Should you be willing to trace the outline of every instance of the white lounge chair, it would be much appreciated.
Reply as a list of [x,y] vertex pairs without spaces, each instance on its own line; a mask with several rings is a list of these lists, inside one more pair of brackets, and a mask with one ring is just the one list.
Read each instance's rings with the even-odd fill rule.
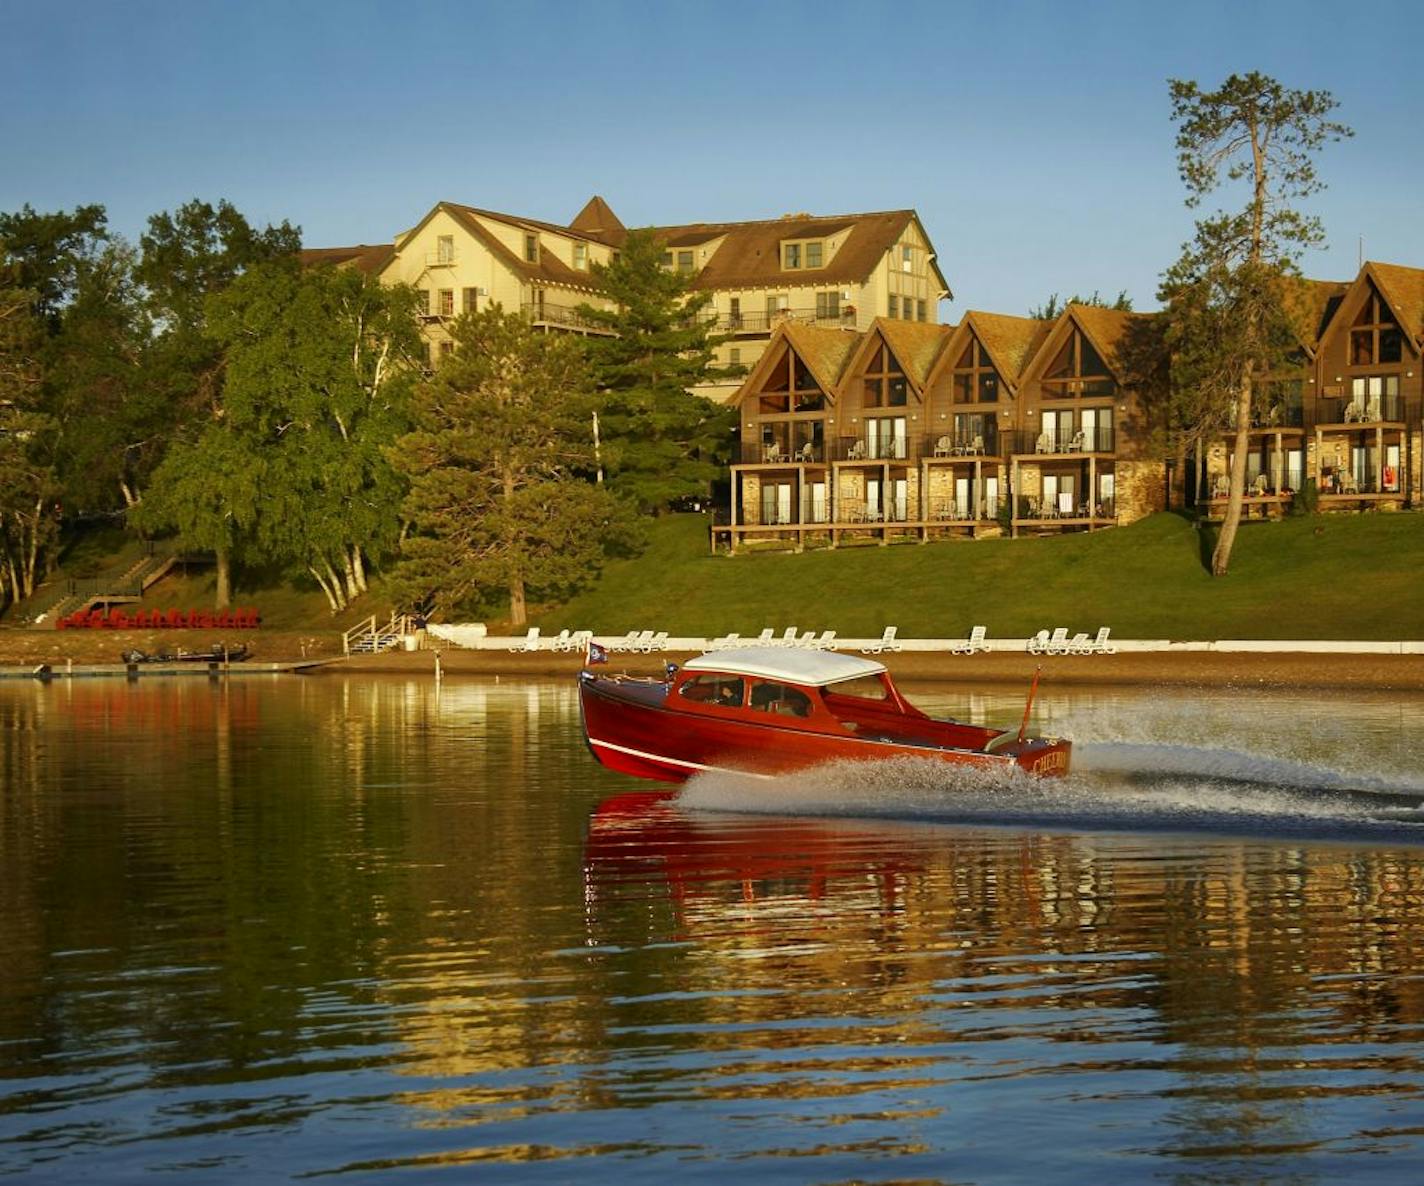
[[729,633],[726,635],[710,640],[708,646],[708,650],[712,651],[728,649],[734,648],[740,644],[740,635],[737,633]]
[[973,654],[979,651],[989,651],[990,649],[986,642],[987,628],[983,626],[974,626],[967,639],[955,644],[951,649],[952,653],[961,654]]
[[665,650],[669,636],[667,630],[657,632],[644,632],[647,637],[640,638],[640,650],[644,653]]
[[1091,639],[1087,632],[1077,632],[1066,645],[1065,653],[1074,654],[1085,654],[1090,653]]
[[797,626],[786,628],[781,638],[773,641],[772,645],[787,648],[791,648],[797,646],[798,632]]
[[868,647],[862,649],[863,654],[877,654],[887,651],[897,652],[901,650],[900,644],[896,640],[897,626],[886,626],[884,630],[882,636]]
[[511,652],[524,652],[539,650],[539,639],[540,631],[538,627],[529,629],[525,637],[507,648]]
[[820,650],[833,650],[835,645],[836,631],[832,630],[822,632],[820,636],[811,644],[813,649]]
[[1029,640],[1027,646],[1029,653],[1036,654],[1042,654],[1046,652],[1050,639],[1050,632],[1046,629],[1042,629],[1034,634]]
[[1045,650],[1047,654],[1068,654],[1068,629],[1059,627],[1054,629],[1046,645]]
[[792,645],[799,649],[814,649],[816,644],[816,635],[815,631],[808,631],[801,634]]
[[640,636],[640,632],[633,630],[611,642],[610,651],[631,651],[636,650]]
[[568,629],[561,629],[559,633],[554,639],[550,641],[550,648],[555,651],[566,651],[571,649],[572,635]]
[[1110,627],[1101,627],[1098,631],[1096,636],[1090,643],[1086,653],[1099,654],[1115,654],[1117,649],[1109,643]]
[[773,628],[768,627],[763,629],[755,641],[754,645],[763,646],[768,646],[775,645],[774,638],[775,633]]
[[954,447],[952,439],[949,435],[945,435],[938,438],[933,450],[933,457],[946,457],[951,456]]

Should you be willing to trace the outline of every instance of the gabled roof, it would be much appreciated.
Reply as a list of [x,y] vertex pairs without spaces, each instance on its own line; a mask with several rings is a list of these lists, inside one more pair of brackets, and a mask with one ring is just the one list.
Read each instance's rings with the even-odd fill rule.
[[1323,281],[1298,277],[1290,280],[1287,287],[1286,302],[1291,308],[1293,319],[1300,331],[1301,344],[1313,358],[1326,330],[1342,300],[1351,287],[1351,282]]
[[384,267],[395,252],[391,244],[359,245],[347,247],[317,248],[303,248],[299,256],[302,267],[326,265],[338,267],[349,266],[367,274],[374,274]]
[[1037,345],[1022,373],[1024,377],[1039,373],[1053,358],[1052,350],[1073,327],[1080,329],[1106,365],[1119,382],[1126,382],[1129,377],[1123,373],[1123,360],[1118,349],[1134,325],[1151,322],[1161,315],[1124,311],[1074,303],[1070,303],[1052,325],[1050,330]]
[[[722,223],[703,223],[649,228],[668,246],[693,246],[724,237],[725,241],[697,275],[696,288],[721,289],[740,287],[801,286],[859,283],[866,279],[912,221],[924,232],[915,211],[907,210],[826,216],[799,214],[772,220]],[[822,269],[782,270],[780,246],[783,241],[828,238],[844,231],[848,237]],[[947,294],[950,288],[935,260],[931,259],[932,274]]]
[[860,338],[848,330],[826,328],[787,322],[777,327],[763,352],[729,402],[736,406],[752,392],[759,392],[768,374],[781,356],[780,346],[784,345],[795,353],[809,369],[823,391],[833,399],[837,396],[839,380]]
[[621,245],[626,238],[627,230],[603,198],[594,194],[569,224],[570,230],[582,233],[614,246]]
[[854,348],[844,368],[844,374],[848,375],[864,370],[869,354],[881,340],[887,345],[900,365],[916,394],[922,396],[929,375],[943,345],[952,334],[955,327],[885,318],[877,318],[866,332],[857,336]]
[[1361,273],[1373,278],[1381,295],[1394,313],[1401,327],[1416,345],[1424,341],[1424,269],[1367,261]]
[[954,367],[963,351],[965,341],[970,334],[976,337],[987,352],[1000,379],[1011,393],[1016,390],[1022,373],[1054,326],[1052,321],[972,310],[967,312],[957,331],[945,346],[934,369],[934,380],[944,370]]
[[437,213],[444,211],[483,245],[511,271],[526,281],[558,285],[587,292],[600,291],[596,279],[588,273],[574,269],[565,264],[551,251],[541,249],[539,263],[530,263],[509,248],[481,224],[480,217],[490,218],[521,229],[543,230],[578,239],[586,239],[590,236],[550,224],[507,216],[449,202],[439,202],[416,226],[397,239],[396,250],[412,239]]
[[843,681],[881,674],[886,670],[882,663],[854,656],[827,651],[809,651],[748,647],[699,656],[684,663],[684,671],[724,673],[772,679],[805,686],[824,686]]

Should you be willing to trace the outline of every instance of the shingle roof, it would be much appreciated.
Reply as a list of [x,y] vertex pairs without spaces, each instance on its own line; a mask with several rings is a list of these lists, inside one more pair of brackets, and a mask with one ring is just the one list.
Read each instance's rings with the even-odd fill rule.
[[1372,274],[1381,294],[1400,320],[1401,327],[1417,343],[1424,341],[1424,269],[1370,261],[1365,264],[1365,272]]
[[[725,240],[698,274],[696,287],[703,289],[832,284],[864,281],[916,215],[912,209],[895,211],[829,216],[794,215],[772,220],[725,223],[706,223],[649,228],[668,246],[695,246],[724,236]],[[841,232],[849,236],[822,269],[782,270],[780,246],[784,240],[828,238]],[[931,263],[938,281],[949,291],[937,264]]]
[[[847,362],[861,339],[859,335],[848,330],[785,322],[778,331],[808,366],[824,390],[834,395]],[[767,348],[768,355],[777,340],[774,335]]]
[[627,229],[600,195],[593,195],[568,226],[570,230],[583,233],[615,246],[619,245],[626,239]]
[[975,310],[967,313],[964,320],[988,352],[1000,378],[1011,388],[1015,387],[1026,366],[1053,328],[1055,321],[984,312]]
[[311,267],[325,264],[339,267],[348,265],[368,274],[376,273],[387,263],[395,251],[391,244],[375,245],[357,245],[346,247],[318,248],[304,248],[300,253],[300,262],[303,267]]
[[1324,281],[1293,277],[1288,286],[1286,300],[1300,331],[1302,343],[1309,351],[1314,352],[1342,299],[1351,286],[1351,282]]
[[877,318],[874,323],[916,387],[922,390],[936,359],[956,327],[883,318]]
[[[516,274],[529,281],[558,285],[594,293],[600,289],[595,278],[588,273],[574,269],[565,264],[551,251],[539,250],[539,263],[531,263],[512,251],[479,223],[479,216],[496,219],[515,226],[542,229],[561,234],[569,234],[563,227],[528,220],[518,219],[452,203],[441,203],[436,209],[444,208]],[[590,237],[575,232],[574,238]]]

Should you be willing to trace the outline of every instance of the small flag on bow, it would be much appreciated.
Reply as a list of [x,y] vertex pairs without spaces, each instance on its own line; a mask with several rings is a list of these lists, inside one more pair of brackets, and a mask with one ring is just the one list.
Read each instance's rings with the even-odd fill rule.
[[591,639],[588,644],[585,665],[590,666],[597,664],[606,664],[608,660],[608,653],[606,649]]

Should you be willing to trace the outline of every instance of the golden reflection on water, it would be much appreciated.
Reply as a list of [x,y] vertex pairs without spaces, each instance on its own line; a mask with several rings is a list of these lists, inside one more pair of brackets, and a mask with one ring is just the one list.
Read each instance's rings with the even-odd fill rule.
[[[814,1178],[882,1176],[1079,1181],[1160,1177],[1178,1161],[1224,1180],[1332,1180],[1341,1159],[1366,1149],[1396,1167],[1419,1164],[1424,1006],[1424,850],[1409,832],[1235,835],[958,820],[908,799],[893,819],[831,818],[695,810],[597,768],[583,749],[569,686],[446,680],[243,679],[0,687],[0,948],[0,1169],[128,1157],[139,1169],[210,1157],[260,1174],[266,1153],[231,1141],[246,1131],[284,1132],[283,1173],[578,1160],[582,1176],[644,1158],[673,1173],[699,1162],[768,1168],[812,1156]],[[1271,723],[1300,717],[1304,700],[1286,696],[1180,698],[1097,692],[1046,698],[1041,721],[1082,739],[1106,770],[1125,747],[1217,747],[1199,776],[1175,770],[1162,793],[1189,796],[1244,751],[1252,778],[1307,758],[1332,777],[1410,784],[1424,702],[1365,697],[1295,744]],[[1011,694],[957,702],[944,707],[986,720],[1013,714]]]

